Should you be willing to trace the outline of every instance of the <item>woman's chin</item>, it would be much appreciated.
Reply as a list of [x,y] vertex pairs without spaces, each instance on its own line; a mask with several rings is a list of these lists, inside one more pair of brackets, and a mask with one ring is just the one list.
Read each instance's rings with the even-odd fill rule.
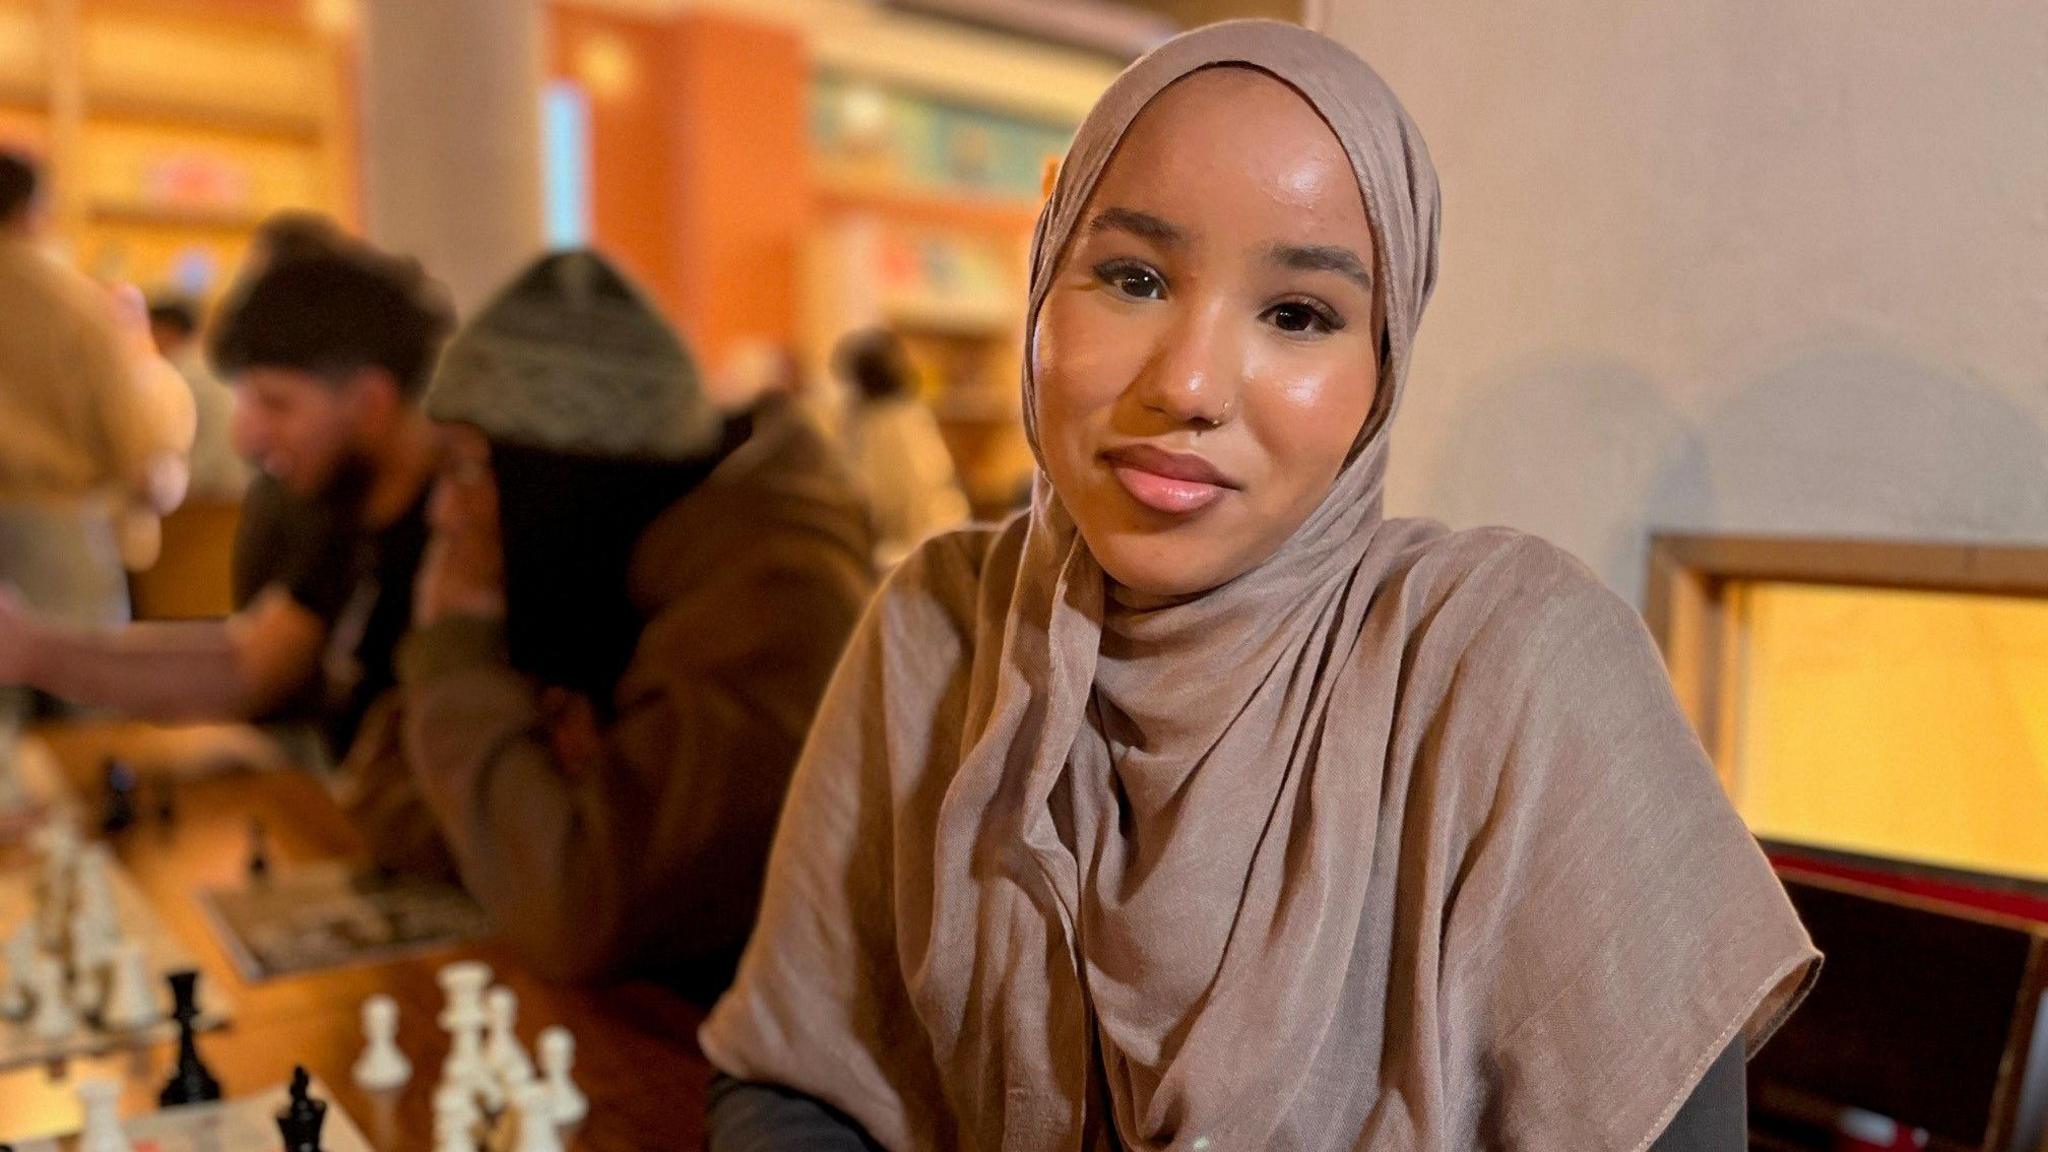
[[1090,548],[1104,572],[1122,588],[1147,596],[1177,598],[1198,595],[1231,580],[1240,570],[1217,551],[1184,540],[1164,539],[1155,535],[1114,534],[1100,546],[1090,540]]

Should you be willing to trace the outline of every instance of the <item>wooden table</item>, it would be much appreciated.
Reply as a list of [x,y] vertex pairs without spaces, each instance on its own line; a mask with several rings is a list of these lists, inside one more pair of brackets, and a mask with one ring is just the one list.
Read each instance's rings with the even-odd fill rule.
[[[375,1147],[386,1152],[432,1148],[430,1101],[448,1045],[435,1020],[443,1002],[435,973],[458,957],[482,960],[520,997],[519,1031],[529,1047],[541,1027],[563,1024],[577,1037],[575,1077],[592,1102],[590,1115],[572,1136],[571,1148],[589,1151],[701,1148],[705,1090],[711,1072],[693,1039],[703,1010],[651,984],[578,989],[543,983],[495,940],[366,966],[249,983],[242,980],[206,923],[194,895],[200,888],[237,883],[244,869],[249,820],[259,817],[269,831],[272,859],[278,865],[363,856],[362,843],[318,780],[303,772],[289,769],[216,774],[176,780],[174,821],[160,825],[153,812],[109,842],[164,921],[200,960],[203,978],[232,995],[234,1016],[227,1028],[201,1035],[200,1051],[230,1096],[258,1093],[288,1080],[294,1064],[302,1064],[325,1083]],[[80,1076],[118,1076],[124,1083],[123,1116],[148,1111],[175,1060],[173,1045],[0,1073],[0,1142],[75,1127],[79,1114],[72,1086]],[[136,725],[59,725],[35,731],[54,751],[81,797],[95,797],[103,755],[119,751],[147,777],[167,741],[191,742],[190,733],[161,735]],[[381,991],[400,1004],[400,1045],[414,1063],[414,1078],[399,1092],[372,1096],[355,1087],[349,1072],[361,1049],[360,1010],[363,998]]]

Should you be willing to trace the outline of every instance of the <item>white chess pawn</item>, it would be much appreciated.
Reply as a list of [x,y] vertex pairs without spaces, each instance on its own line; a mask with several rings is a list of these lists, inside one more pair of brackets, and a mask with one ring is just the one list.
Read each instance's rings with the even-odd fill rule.
[[362,1008],[362,1025],[367,1045],[353,1068],[354,1081],[367,1091],[387,1091],[402,1087],[412,1075],[412,1064],[396,1043],[399,1015],[397,1003],[387,995],[375,995],[364,1000]]
[[121,1127],[118,1112],[120,1082],[110,1079],[83,1080],[75,1087],[83,1115],[82,1127],[76,1146],[77,1152],[132,1152],[132,1147]]
[[71,928],[76,933],[81,922],[89,924],[98,937],[111,946],[122,934],[110,876],[111,856],[104,844],[90,844],[80,852],[74,872],[71,893]]
[[548,1092],[551,1112],[557,1125],[569,1126],[580,1122],[588,1113],[588,1099],[571,1078],[575,1046],[574,1036],[565,1028],[554,1026],[541,1031],[537,1044],[544,1085]]
[[108,946],[100,927],[87,918],[81,917],[73,920],[70,934],[72,979],[70,994],[73,1006],[80,1013],[90,1018],[98,1015],[107,994],[106,970],[110,959]]
[[450,1122],[437,1118],[434,1127],[434,1152],[481,1152],[476,1133],[472,1126]]
[[437,1119],[452,1118],[470,1126],[480,1123],[484,1117],[474,1094],[458,1085],[444,1084],[437,1088],[432,1098],[433,1113]]
[[34,1009],[29,1022],[29,1030],[36,1038],[44,1040],[59,1040],[69,1035],[77,1024],[66,989],[62,965],[55,956],[41,955],[32,968]]
[[113,860],[111,851],[106,844],[96,842],[84,845],[75,851],[73,869],[74,892],[79,906],[110,914],[113,910],[111,871]]
[[489,1030],[483,1053],[485,1062],[500,1079],[508,1083],[535,1078],[533,1065],[519,1041],[515,1028],[518,1004],[516,995],[510,988],[499,986],[490,989],[486,997],[486,1011]]
[[564,1146],[548,1104],[546,1085],[536,1081],[530,1081],[520,1085],[519,1096],[513,1101],[518,1113],[515,1152],[564,1152]]
[[53,948],[62,944],[67,927],[67,912],[73,897],[74,871],[79,848],[76,830],[64,817],[58,817],[43,827],[39,841],[42,858],[42,877],[38,889],[37,920],[42,942]]
[[4,983],[0,983],[0,1017],[16,1020],[23,1018],[28,1013],[38,951],[36,927],[29,921],[18,925],[5,944],[6,972]]
[[459,1085],[445,1084],[434,1093],[433,1104],[435,1152],[478,1152],[476,1127],[483,1119],[472,1092]]
[[11,813],[25,806],[28,798],[18,773],[22,718],[17,701],[0,702],[0,813]]
[[163,1017],[156,993],[156,985],[148,958],[141,945],[131,941],[124,941],[116,948],[111,966],[107,993],[101,1015],[103,1024],[110,1029],[124,1031],[140,1030],[155,1024]]

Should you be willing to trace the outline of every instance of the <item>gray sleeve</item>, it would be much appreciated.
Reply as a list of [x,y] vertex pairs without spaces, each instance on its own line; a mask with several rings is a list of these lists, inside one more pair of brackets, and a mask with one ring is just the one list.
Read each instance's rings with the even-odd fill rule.
[[1651,1152],[1742,1152],[1748,1147],[1744,1043],[1739,1035],[1714,1062],[1662,1134],[1653,1143]]
[[872,1141],[857,1123],[824,1103],[797,1092],[767,1084],[744,1082],[719,1074],[710,1086],[706,1124],[708,1152],[881,1152],[880,1146]]

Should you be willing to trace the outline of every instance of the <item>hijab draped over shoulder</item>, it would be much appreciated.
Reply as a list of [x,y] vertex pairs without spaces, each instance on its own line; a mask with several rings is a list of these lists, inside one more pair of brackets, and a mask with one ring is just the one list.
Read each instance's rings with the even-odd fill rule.
[[1033,325],[1091,191],[1134,118],[1168,85],[1205,67],[1248,66],[1285,82],[1322,116],[1349,156],[1372,228],[1382,346],[1377,398],[1356,447],[1324,501],[1273,557],[1216,590],[1166,602],[1121,591],[1103,574],[1050,485],[1008,526],[939,538],[901,567],[857,632],[813,729],[773,850],[763,911],[736,983],[700,1032],[704,1051],[729,1075],[792,1087],[837,1105],[889,1149],[1532,1149],[1641,1151],[1657,1135],[1707,1067],[1740,1033],[1754,1051],[1803,994],[1819,960],[1762,855],[1719,789],[1638,616],[1556,548],[1505,530],[1464,533],[1381,515],[1389,431],[1436,268],[1438,184],[1417,128],[1371,68],[1332,40],[1277,22],[1230,22],[1180,36],[1126,70],[1081,127],[1036,229],[1029,305]]

